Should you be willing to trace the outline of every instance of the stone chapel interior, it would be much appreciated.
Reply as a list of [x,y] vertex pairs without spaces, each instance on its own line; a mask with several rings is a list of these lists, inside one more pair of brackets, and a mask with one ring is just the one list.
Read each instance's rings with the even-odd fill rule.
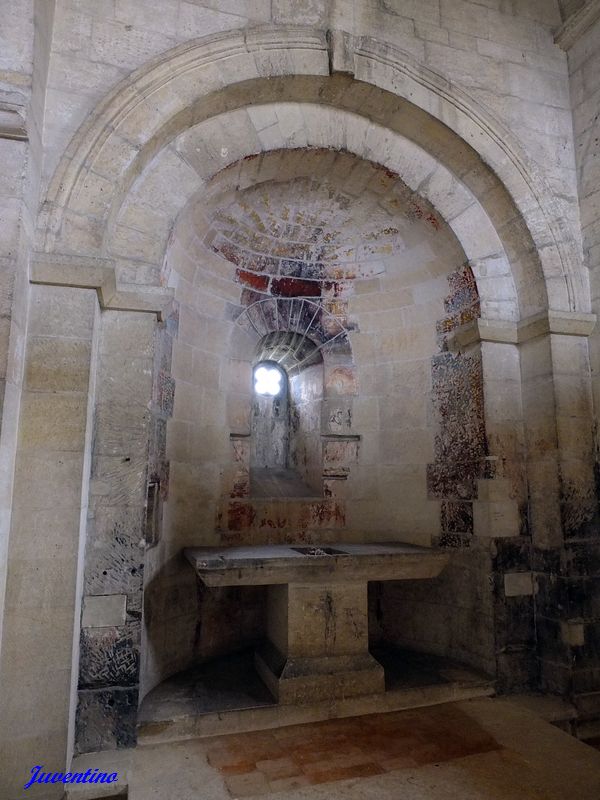
[[[0,4],[0,800],[35,797],[325,797],[597,798],[600,788],[600,533],[598,464],[600,241],[600,0],[21,0]],[[110,795],[60,783],[22,788],[36,763],[58,772],[111,764],[122,772]]]

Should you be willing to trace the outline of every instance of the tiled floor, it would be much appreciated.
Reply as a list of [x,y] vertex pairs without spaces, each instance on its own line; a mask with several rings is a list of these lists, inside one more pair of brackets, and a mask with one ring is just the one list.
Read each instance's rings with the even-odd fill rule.
[[500,749],[500,745],[471,718],[454,706],[440,706],[432,708],[329,721],[274,730],[219,737],[208,743],[207,756],[209,764],[221,772],[230,795],[235,798],[263,795],[306,786],[372,776],[433,763],[439,763],[466,756]]
[[[433,707],[324,722],[214,738],[197,738],[79,756],[72,769],[83,771],[92,767],[119,774],[118,789],[129,789],[129,800],[227,800],[253,796],[259,800],[600,800],[600,753],[544,720],[517,698],[485,698]],[[69,785],[68,800],[89,800],[85,785]]]

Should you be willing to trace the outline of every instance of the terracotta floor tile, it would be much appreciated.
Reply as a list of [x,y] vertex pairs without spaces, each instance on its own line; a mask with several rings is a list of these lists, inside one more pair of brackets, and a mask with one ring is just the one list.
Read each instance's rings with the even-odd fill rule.
[[385,771],[381,767],[373,762],[351,766],[341,767],[332,767],[325,770],[312,772],[307,775],[313,784],[332,782],[354,778],[368,777],[375,775],[381,774]]
[[210,748],[207,752],[207,760],[210,765],[218,769],[240,760],[239,754],[234,753],[228,748],[222,747],[218,748],[214,748]]
[[434,744],[423,744],[410,750],[409,755],[419,765],[433,763],[442,760],[441,756],[442,754],[440,748]]
[[274,760],[287,757],[288,753],[282,749],[256,748],[250,747],[239,751],[247,760],[252,760],[256,762],[261,761]]
[[398,712],[294,726],[278,730],[218,737],[211,741],[207,754],[209,763],[221,771],[233,796],[242,797],[289,790],[312,783],[318,784],[363,777],[459,758],[475,753],[499,749],[493,738],[464,713],[455,708],[433,708],[409,712]]
[[275,759],[259,761],[256,764],[256,768],[266,776],[269,781],[283,779],[301,775],[300,767],[290,758]]
[[312,750],[314,749],[305,748],[307,749],[295,751],[290,753],[290,756],[295,763],[301,766],[305,764],[309,764],[323,760],[325,755],[322,750],[318,749]]
[[336,769],[361,765],[374,762],[371,754],[360,753],[341,756],[336,756],[329,759],[319,761],[307,764],[302,767],[302,771],[306,774],[311,774],[317,772],[327,771],[330,768]]
[[278,792],[292,790],[305,786],[310,785],[310,781],[306,774],[277,780],[270,781],[271,789],[274,792]]
[[378,760],[377,763],[386,771],[391,771],[412,768],[414,768],[418,766],[417,762],[410,756],[406,755],[407,756],[399,756],[383,760]]
[[251,773],[256,769],[256,765],[254,761],[244,761],[242,760],[237,762],[223,765],[220,769],[223,775],[237,775]]
[[263,774],[259,772],[254,772],[247,774],[229,776],[225,778],[226,787],[233,798],[245,797],[264,794],[269,792],[271,788],[269,783]]
[[362,747],[366,748],[375,749],[397,754],[407,751],[411,748],[423,744],[419,738],[412,736],[378,736],[369,737]]

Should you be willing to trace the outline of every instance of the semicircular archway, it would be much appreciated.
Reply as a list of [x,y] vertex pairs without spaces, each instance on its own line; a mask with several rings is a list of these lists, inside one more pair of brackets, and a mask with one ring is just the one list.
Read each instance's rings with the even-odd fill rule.
[[[181,46],[135,74],[112,93],[72,141],[49,188],[40,223],[42,249],[53,252],[105,255],[106,232],[135,180],[152,159],[177,136],[202,121],[233,109],[279,101],[314,103],[360,115],[419,144],[448,167],[476,196],[496,229],[522,243],[511,259],[511,263],[529,255],[535,271],[526,270],[529,279],[545,289],[544,308],[588,311],[589,295],[575,240],[556,201],[548,200],[543,181],[509,132],[505,130],[474,101],[433,72],[415,64],[406,54],[373,41],[347,41],[354,76],[330,74],[330,47],[324,32],[301,28],[267,29],[211,37]],[[526,283],[516,281],[518,295]]]

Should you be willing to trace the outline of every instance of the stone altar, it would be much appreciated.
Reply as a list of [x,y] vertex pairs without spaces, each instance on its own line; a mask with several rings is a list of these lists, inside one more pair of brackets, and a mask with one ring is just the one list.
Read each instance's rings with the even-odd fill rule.
[[261,677],[280,703],[299,704],[384,692],[384,669],[368,651],[368,581],[421,579],[434,578],[442,571],[449,558],[447,553],[403,543],[337,544],[327,546],[273,545],[221,548],[189,548],[183,552],[204,584],[210,586],[268,585],[267,641],[255,652],[255,665]]

